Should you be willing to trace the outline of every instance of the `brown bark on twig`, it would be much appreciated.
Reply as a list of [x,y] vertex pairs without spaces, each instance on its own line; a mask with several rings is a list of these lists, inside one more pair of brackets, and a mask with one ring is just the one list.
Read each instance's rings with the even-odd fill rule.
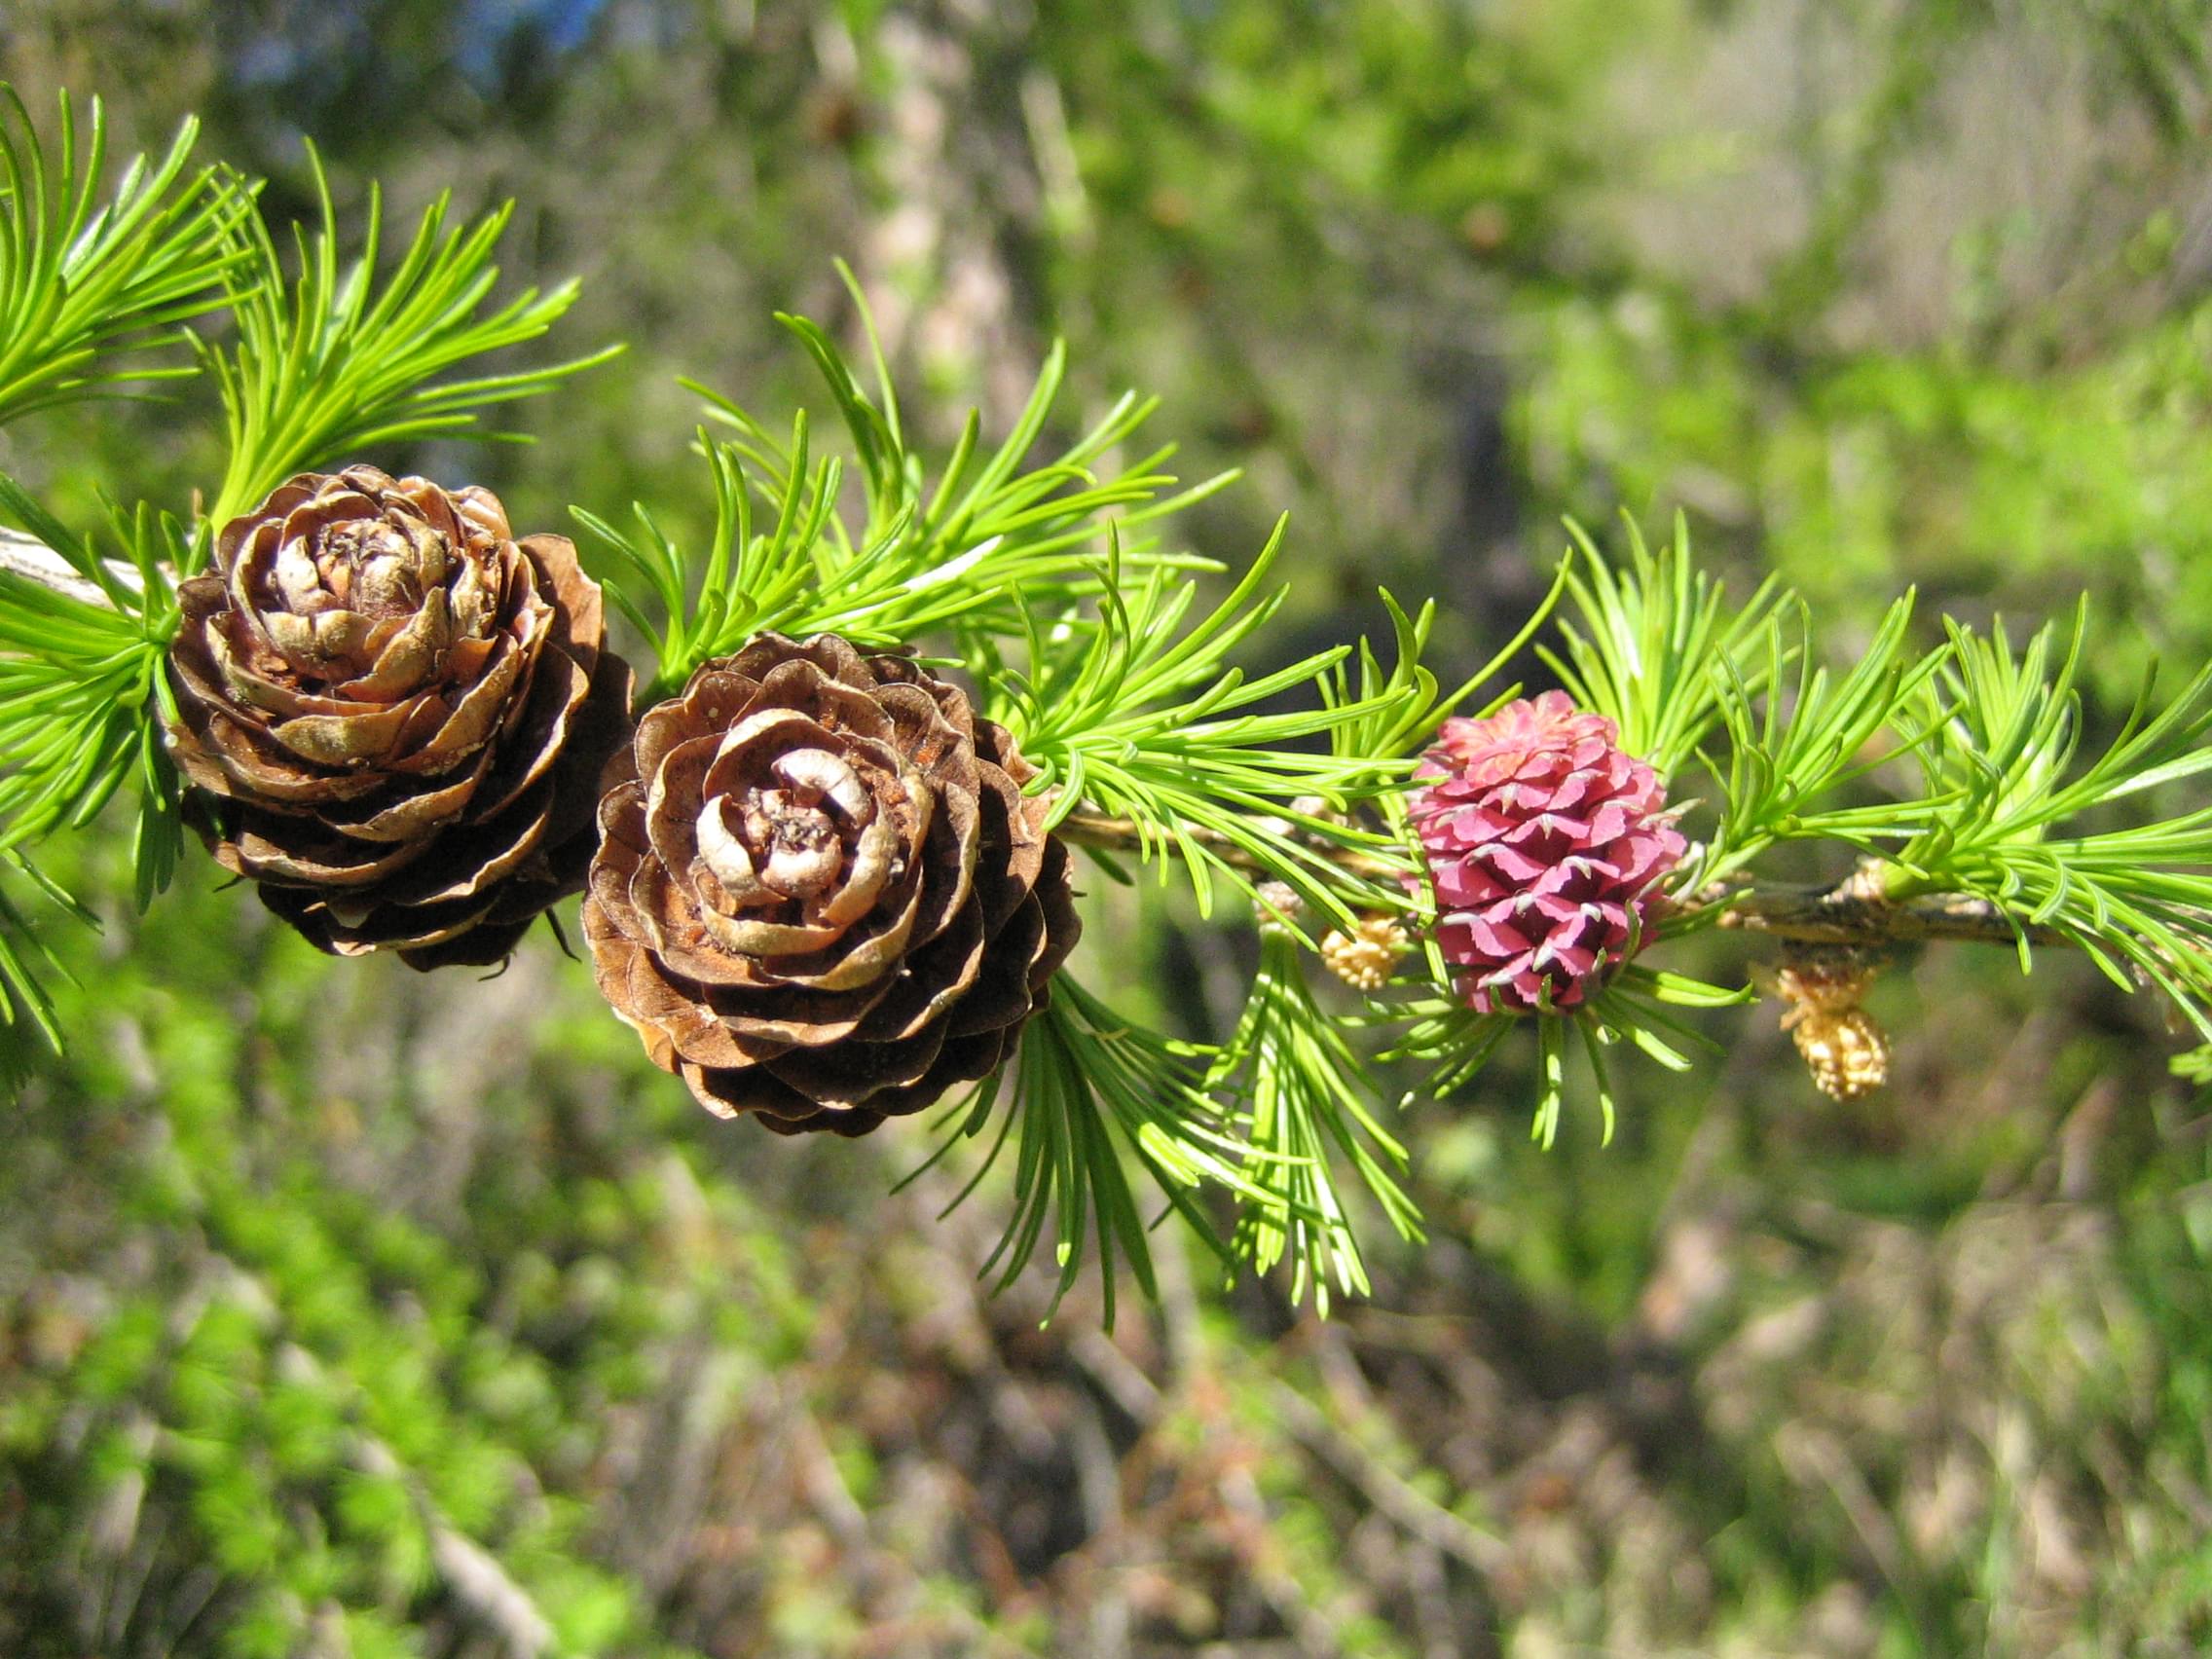
[[1882,946],[1936,940],[2014,946],[2022,933],[2033,945],[2065,945],[2073,942],[2067,935],[2049,927],[2016,922],[1990,901],[1955,894],[1931,894],[1897,901],[1865,896],[1848,882],[1833,888],[1746,887],[1699,902],[1728,905],[1718,920],[1721,926],[1805,942]]
[[[1055,832],[1072,844],[1105,851],[1139,852],[1143,845],[1141,830],[1134,821],[1080,811],[1070,812],[1056,827]],[[1308,840],[1312,849],[1345,873],[1388,885],[1396,884],[1402,873],[1400,867],[1381,858],[1341,847],[1315,837]],[[1216,831],[1194,826],[1185,832],[1230,867],[1250,873],[1276,877],[1276,868]]]

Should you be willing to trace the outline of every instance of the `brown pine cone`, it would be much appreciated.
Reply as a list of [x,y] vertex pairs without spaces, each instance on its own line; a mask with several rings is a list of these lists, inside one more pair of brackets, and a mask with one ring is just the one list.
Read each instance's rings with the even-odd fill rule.
[[495,497],[353,465],[335,475],[300,474],[218,534],[212,570],[180,585],[181,621],[168,671],[180,721],[169,728],[171,754],[197,787],[191,810],[217,862],[256,882],[266,903],[322,949],[349,955],[393,947],[415,968],[498,962],[548,905],[581,887],[593,846],[599,771],[628,735],[629,667],[603,647],[602,597],[565,537],[541,535],[516,541]]
[[1004,729],[974,715],[967,693],[898,655],[865,655],[835,635],[799,642],[764,633],[733,656],[701,666],[682,694],[641,717],[628,771],[611,767],[582,921],[601,989],[657,1064],[682,1076],[704,1107],[725,1118],[751,1111],[772,1129],[864,1134],[996,1069],[1078,937],[1063,844],[1041,829],[1046,804],[1020,793],[1033,775]]

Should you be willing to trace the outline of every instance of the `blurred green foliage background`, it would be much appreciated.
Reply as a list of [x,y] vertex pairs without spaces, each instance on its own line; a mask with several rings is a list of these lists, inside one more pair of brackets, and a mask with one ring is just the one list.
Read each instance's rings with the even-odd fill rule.
[[[115,845],[89,838],[63,872],[99,897],[104,935],[62,932],[68,1059],[23,1055],[0,1167],[0,1652],[35,1655],[966,1655],[2197,1654],[2212,1644],[2212,1126],[2153,1010],[2052,955],[2035,969],[1937,950],[1892,973],[1874,1004],[1899,1040],[1892,1088],[1848,1109],[1814,1094],[1766,1005],[1713,1019],[1718,1053],[1687,1080],[1641,1073],[1616,1144],[1576,1124],[1548,1156],[1525,1144],[1526,1054],[1405,1121],[1431,1238],[1375,1247],[1376,1297],[1320,1324],[1269,1284],[1227,1291],[1163,1230],[1164,1306],[1100,1334],[1093,1298],[1040,1330],[1041,1284],[981,1294],[998,1188],[940,1224],[957,1167],[888,1196],[922,1138],[794,1146],[704,1118],[544,938],[488,981],[321,960],[199,862],[141,918]],[[2205,0],[33,0],[0,18],[0,68],[44,111],[58,85],[108,98],[120,137],[153,145],[189,110],[281,210],[307,207],[312,137],[343,202],[520,199],[510,276],[586,278],[557,349],[628,339],[630,354],[526,414],[534,449],[430,446],[375,460],[498,489],[522,528],[645,498],[679,526],[707,516],[682,372],[772,410],[804,390],[774,308],[853,327],[830,258],[854,261],[922,422],[948,439],[971,401],[1004,424],[1052,337],[1071,341],[1077,407],[1154,390],[1191,475],[1247,469],[1191,522],[1200,550],[1241,561],[1287,506],[1299,593],[1281,655],[1375,625],[1374,585],[1443,601],[1446,658],[1508,638],[1542,588],[1560,516],[1675,511],[1740,590],[1772,567],[1814,598],[1839,659],[1907,582],[1962,616],[2038,618],[2097,595],[2093,721],[2115,719],[2153,655],[2193,668],[2212,649],[2212,17]],[[0,441],[7,469],[81,511],[102,488],[182,503],[216,472],[211,422],[112,406],[28,423]],[[1101,904],[1086,951],[1126,1001],[1216,1036],[1232,1021],[1250,944],[1146,894]]]

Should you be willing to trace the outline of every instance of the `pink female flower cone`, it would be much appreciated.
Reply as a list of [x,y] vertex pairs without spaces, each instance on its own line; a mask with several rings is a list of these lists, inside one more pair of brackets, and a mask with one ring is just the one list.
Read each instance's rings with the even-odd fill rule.
[[1411,810],[1437,897],[1439,944],[1471,1007],[1481,1013],[1522,1013],[1576,1006],[1623,962],[1654,900],[1658,883],[1680,862],[1686,844],[1665,808],[1664,790],[1652,767],[1619,749],[1617,724],[1609,718],[1579,711],[1557,690],[1512,704],[1488,719],[1448,719],[1417,771],[1428,783],[1412,796]]

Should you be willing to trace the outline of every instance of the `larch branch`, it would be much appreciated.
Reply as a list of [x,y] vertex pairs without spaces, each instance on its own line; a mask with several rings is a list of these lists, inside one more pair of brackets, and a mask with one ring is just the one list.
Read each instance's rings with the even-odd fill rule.
[[[2017,920],[1994,902],[1962,894],[1929,894],[1900,899],[1883,898],[1861,873],[1829,887],[1750,884],[1714,887],[1681,902],[1677,913],[1717,910],[1719,926],[1787,940],[1881,948],[1919,942],[1949,941],[2014,947],[2023,935],[2031,945],[2068,945],[2075,941],[2060,930]],[[1055,831],[1074,844],[1110,852],[1140,853],[1146,844],[1141,827],[1129,820],[1078,810],[1063,818]],[[1401,878],[1403,867],[1388,860],[1311,835],[1304,843],[1346,875],[1392,886]],[[1256,875],[1279,876],[1275,867],[1217,832],[1194,827],[1187,832],[1229,866]]]

